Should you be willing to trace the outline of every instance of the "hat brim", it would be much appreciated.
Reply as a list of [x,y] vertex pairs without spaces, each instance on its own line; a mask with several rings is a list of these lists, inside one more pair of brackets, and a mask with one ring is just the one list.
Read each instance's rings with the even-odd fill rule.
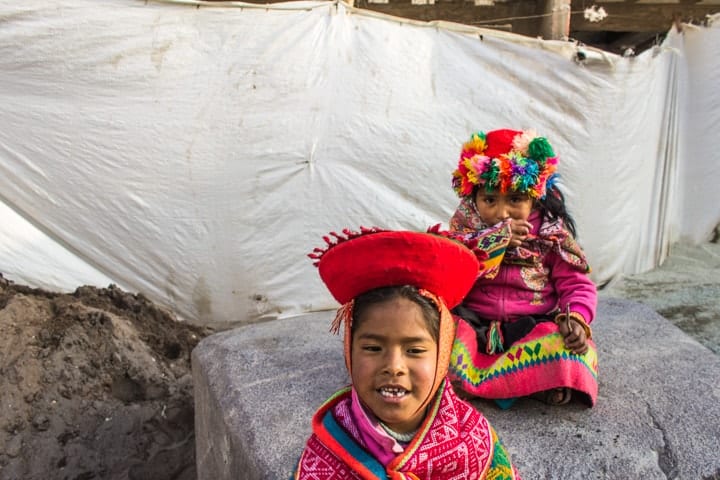
[[318,265],[320,275],[332,295],[339,303],[344,304],[363,293],[376,288],[391,286],[410,285],[428,290],[445,301],[448,308],[452,308],[461,302],[477,278],[480,266],[478,259],[470,249],[456,241],[435,234],[407,231],[387,231],[356,237],[330,248],[322,257]]

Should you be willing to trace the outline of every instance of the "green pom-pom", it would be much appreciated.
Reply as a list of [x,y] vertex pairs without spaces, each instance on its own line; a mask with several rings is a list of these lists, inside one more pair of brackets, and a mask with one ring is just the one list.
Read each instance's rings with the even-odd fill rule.
[[552,147],[545,137],[537,137],[532,140],[528,146],[528,156],[539,162],[544,162],[547,158],[556,156]]
[[483,172],[479,177],[484,181],[486,191],[489,192],[493,191],[499,183],[500,178],[500,172],[499,167],[495,161],[492,161],[488,169]]
[[470,141],[474,141],[479,139],[483,141],[483,142],[486,141],[486,136],[485,132],[481,131],[479,131],[472,134],[471,137]]

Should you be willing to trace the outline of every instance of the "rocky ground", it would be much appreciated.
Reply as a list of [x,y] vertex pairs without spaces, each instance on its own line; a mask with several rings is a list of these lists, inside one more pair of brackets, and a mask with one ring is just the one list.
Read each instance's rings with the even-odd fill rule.
[[190,358],[191,351],[208,330],[178,322],[172,314],[158,307],[140,295],[131,294],[111,285],[107,288],[81,287],[71,294],[54,293],[14,284],[0,277],[0,480],[66,479],[71,480],[107,479],[188,480],[196,478],[194,455],[194,412]]

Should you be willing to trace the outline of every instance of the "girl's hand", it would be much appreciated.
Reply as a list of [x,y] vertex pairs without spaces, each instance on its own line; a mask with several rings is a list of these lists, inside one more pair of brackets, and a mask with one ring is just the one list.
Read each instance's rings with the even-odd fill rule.
[[574,353],[578,355],[584,354],[588,351],[587,336],[586,331],[580,323],[571,317],[569,322],[563,321],[558,324],[560,333],[564,338],[565,346]]
[[510,247],[517,247],[527,238],[531,231],[532,226],[527,220],[515,219],[511,219],[511,236],[509,244]]

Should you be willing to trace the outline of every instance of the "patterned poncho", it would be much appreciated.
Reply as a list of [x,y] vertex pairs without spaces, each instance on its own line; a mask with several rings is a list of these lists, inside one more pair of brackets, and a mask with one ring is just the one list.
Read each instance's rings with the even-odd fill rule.
[[398,480],[489,479],[519,479],[506,451],[496,434],[483,415],[471,405],[456,396],[449,383],[445,380],[428,410],[428,415],[413,439],[402,452],[386,465],[381,464],[362,444],[351,416],[351,390],[349,386],[334,395],[318,410],[313,419],[313,432],[300,459],[294,478],[298,480],[336,480],[359,479],[371,480],[384,479]]

